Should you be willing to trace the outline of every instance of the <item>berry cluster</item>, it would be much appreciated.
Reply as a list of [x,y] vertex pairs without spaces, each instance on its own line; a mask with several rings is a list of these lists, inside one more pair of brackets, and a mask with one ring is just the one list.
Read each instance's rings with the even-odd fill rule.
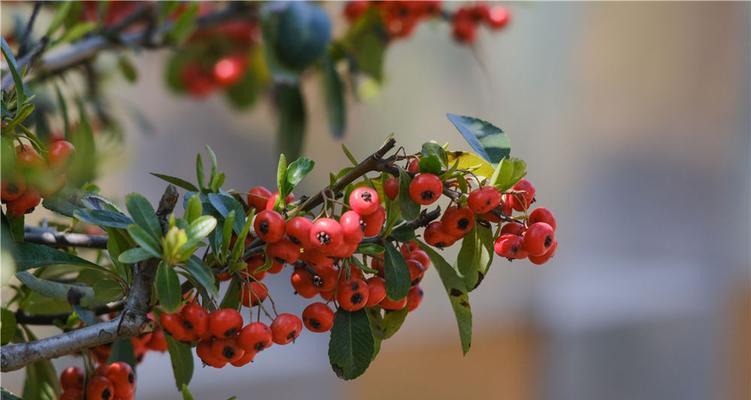
[[452,33],[455,40],[461,43],[472,44],[476,39],[478,26],[483,23],[492,30],[499,30],[507,25],[510,17],[508,9],[502,6],[495,6],[491,7],[483,3],[464,6],[458,9],[453,15],[452,20]]
[[97,368],[85,383],[85,374],[79,367],[68,367],[61,373],[60,382],[62,389],[61,400],[114,400],[130,400],[135,399],[136,381],[133,370],[130,365],[124,362],[114,362]]
[[75,149],[72,143],[61,139],[52,141],[46,151],[46,157],[42,157],[36,149],[30,144],[19,144],[15,149],[15,156],[13,174],[7,178],[3,175],[1,194],[2,203],[6,203],[6,211],[8,215],[17,217],[32,212],[41,201],[43,197],[50,197],[60,190],[66,183],[66,171]]

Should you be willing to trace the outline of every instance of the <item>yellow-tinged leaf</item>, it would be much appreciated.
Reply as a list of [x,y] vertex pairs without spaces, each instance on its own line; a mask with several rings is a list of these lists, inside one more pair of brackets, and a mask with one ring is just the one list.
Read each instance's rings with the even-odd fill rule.
[[459,162],[458,169],[467,170],[471,171],[478,176],[487,178],[492,176],[495,168],[488,162],[483,159],[479,156],[473,153],[460,151],[448,152],[448,165],[453,165],[458,158]]

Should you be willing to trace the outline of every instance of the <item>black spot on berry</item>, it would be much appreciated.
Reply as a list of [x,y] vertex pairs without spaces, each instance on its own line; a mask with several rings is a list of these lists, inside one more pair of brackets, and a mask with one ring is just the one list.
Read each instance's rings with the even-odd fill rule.
[[320,322],[315,319],[310,319],[309,322],[312,327],[316,329],[319,329],[321,326]]
[[186,320],[183,320],[182,324],[186,329],[191,330],[193,329],[193,327],[192,323]]
[[421,198],[424,200],[432,200],[435,196],[435,194],[431,191],[423,191],[421,194]]
[[237,330],[235,328],[231,328],[224,332],[224,336],[227,337],[231,337],[236,334]]
[[269,223],[266,221],[262,221],[259,226],[261,233],[266,234],[269,232]]
[[354,291],[358,290],[359,286],[358,282],[353,282],[355,281],[351,282],[351,289]]
[[131,385],[132,384],[135,382],[135,378],[133,374],[134,373],[129,373],[128,376],[128,381]]
[[300,245],[301,243],[301,241],[295,237],[293,236],[288,236],[291,242],[292,242],[297,245]]
[[544,243],[544,247],[547,248],[548,248],[552,245],[553,241],[552,237],[548,235],[549,236],[546,236]]
[[257,342],[254,346],[254,347],[256,351],[261,351],[265,349],[265,343],[261,341],[262,342]]
[[321,244],[326,245],[330,243],[331,239],[330,235],[328,233],[324,232],[319,232],[316,234],[316,238]]
[[358,293],[356,293],[351,296],[350,300],[352,304],[358,304],[362,302],[363,301],[363,297],[362,294]]
[[230,359],[234,357],[235,356],[235,352],[233,348],[228,346],[225,346],[223,349],[222,353],[223,355],[226,359]]
[[107,400],[111,398],[112,394],[108,388],[101,393],[101,395],[102,399]]
[[368,202],[372,202],[372,197],[371,193],[367,191],[363,191],[361,195],[361,197],[364,201]]
[[467,218],[461,218],[457,223],[458,228],[462,230],[466,230],[468,227],[470,223],[469,219]]
[[296,334],[296,330],[292,330],[287,336],[287,339],[292,340],[294,340],[295,339],[297,335]]
[[324,285],[324,281],[320,276],[316,275],[315,274],[312,278],[312,282],[315,287],[320,287]]

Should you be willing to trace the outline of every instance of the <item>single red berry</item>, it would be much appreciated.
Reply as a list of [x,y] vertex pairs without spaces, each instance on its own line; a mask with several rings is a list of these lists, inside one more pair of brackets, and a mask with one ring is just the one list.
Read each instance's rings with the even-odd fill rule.
[[525,226],[521,223],[517,222],[509,222],[504,224],[500,231],[501,235],[506,234],[513,234],[518,236],[522,236],[526,230]]
[[332,265],[325,264],[321,265],[316,265],[312,267],[315,274],[312,277],[313,284],[319,292],[334,290],[337,286],[339,274],[338,270]]
[[344,10],[344,15],[348,22],[352,23],[353,22],[366,12],[370,5],[368,1],[364,0],[353,0],[346,3]]
[[319,250],[314,248],[310,248],[312,249],[307,249],[301,254],[300,259],[305,262],[314,267],[321,265],[333,265],[334,261],[333,259]]
[[241,367],[248,364],[248,363],[252,362],[257,353],[253,351],[244,351],[243,356],[237,360],[229,363],[233,366],[236,367]]
[[228,308],[217,310],[209,314],[209,331],[214,337],[221,338],[228,338],[234,336],[241,328],[243,324],[242,315],[237,310]]
[[106,377],[102,376],[95,376],[87,383],[86,394],[86,400],[109,400],[114,398],[114,388],[112,384]]
[[106,367],[105,374],[106,378],[113,384],[115,398],[123,398],[132,396],[135,390],[136,382],[135,376],[131,366],[124,362],[119,361],[110,364]]
[[300,249],[299,245],[294,244],[291,240],[284,238],[268,244],[266,248],[266,254],[273,260],[279,263],[293,264],[300,258]]
[[285,233],[285,222],[283,217],[278,213],[274,211],[264,210],[259,213],[255,218],[254,223],[254,228],[257,236],[262,240],[268,243],[272,243],[281,240]]
[[302,321],[295,315],[287,313],[282,313],[277,316],[271,324],[272,336],[273,342],[280,345],[285,345],[295,340],[300,334],[302,327]]
[[147,344],[148,349],[153,351],[164,352],[168,349],[167,344],[166,338],[165,338],[163,330],[159,329],[153,331]]
[[425,269],[422,264],[417,261],[413,259],[410,259],[406,261],[408,269],[410,276],[410,281],[413,286],[419,283],[423,277]]
[[246,262],[246,267],[244,273],[250,276],[255,280],[262,281],[266,274],[266,271],[259,271],[259,268],[265,265],[265,256],[262,254],[257,254],[250,257]]
[[[265,208],[266,210],[273,211],[274,209],[275,204],[279,196],[278,192],[274,192],[270,197],[267,202]],[[285,199],[285,203],[288,204],[295,200],[295,196],[292,194],[288,194]]]
[[472,44],[476,40],[477,32],[477,26],[475,22],[471,19],[465,18],[454,18],[452,25],[452,32],[454,39],[458,42],[466,44]]
[[343,238],[342,227],[336,220],[329,218],[320,218],[315,220],[310,230],[309,238],[311,243],[314,248],[317,248],[324,252],[329,252],[343,244]]
[[369,237],[375,236],[380,233],[384,223],[386,219],[386,212],[384,208],[379,206],[377,210],[373,213],[367,216],[362,218],[362,222],[365,226],[364,231],[364,236]]
[[59,169],[65,167],[69,162],[75,150],[75,148],[73,144],[65,140],[59,140],[50,144],[47,156],[47,161],[49,166],[54,169]]
[[405,308],[407,304],[408,300],[407,296],[399,300],[392,300],[386,296],[379,304],[382,309],[392,311],[397,311]]
[[21,197],[26,190],[26,185],[23,179],[19,177],[11,180],[2,180],[2,186],[1,199],[3,203],[10,202],[14,201]]
[[312,332],[319,333],[329,331],[333,327],[334,317],[334,313],[325,303],[317,302],[309,305],[305,308],[302,314],[304,326]]
[[246,307],[250,307],[255,306],[263,302],[268,296],[268,289],[264,283],[252,281],[251,282],[244,284],[241,290],[241,303]]
[[371,307],[376,305],[380,303],[386,296],[386,290],[385,281],[383,278],[376,276],[367,279],[368,291],[368,299],[365,307]]
[[78,388],[72,388],[66,389],[64,388],[60,396],[60,400],[82,400],[84,395],[82,389]]
[[510,17],[510,13],[506,7],[500,6],[493,6],[488,12],[486,16],[485,21],[490,28],[494,30],[497,30],[502,28],[508,24]]
[[372,188],[363,186],[355,188],[350,194],[349,199],[349,205],[353,211],[362,216],[366,216],[371,214],[377,210],[380,206],[380,199],[377,191]]
[[444,230],[442,225],[444,225],[439,221],[433,221],[425,228],[423,236],[425,240],[429,245],[440,248],[450,247],[457,240],[452,236],[448,235]]
[[239,361],[244,355],[244,350],[239,346],[235,337],[229,338],[222,338],[214,340],[211,346],[211,353],[217,358],[230,363]]
[[276,262],[272,260],[272,263],[270,269],[267,271],[271,274],[276,274],[282,271],[284,267],[285,264]]
[[382,254],[381,256],[372,256],[371,263],[371,268],[377,270],[379,275],[383,276],[384,270],[384,262]]
[[254,322],[243,327],[238,336],[238,344],[247,352],[260,352],[272,346],[272,331],[265,323],[259,322]]
[[420,169],[419,168],[419,158],[412,158],[408,164],[407,169],[408,172],[413,173],[418,173]]
[[264,186],[257,186],[250,189],[247,194],[247,201],[248,205],[254,208],[258,212],[264,210],[269,198],[272,196],[272,192]]
[[522,259],[528,257],[528,252],[524,247],[524,243],[522,237],[514,234],[503,234],[494,242],[494,249],[495,253],[508,259]]
[[221,86],[229,86],[234,84],[242,78],[247,68],[247,58],[242,55],[232,55],[234,56],[223,57],[217,61],[213,68],[213,75],[216,82]]
[[78,367],[73,366],[67,368],[62,371],[60,378],[60,383],[63,390],[70,389],[82,389],[84,381],[84,375],[82,369]]
[[531,256],[540,256],[546,253],[555,241],[554,231],[551,225],[543,222],[538,222],[529,226],[527,230],[524,234],[524,247]]
[[210,72],[206,70],[196,63],[191,62],[183,65],[182,69],[180,72],[180,78],[188,93],[194,97],[201,98],[208,96],[216,87],[213,77]]
[[198,338],[205,339],[209,337],[208,326],[209,315],[205,309],[196,303],[189,303],[182,308],[180,314],[183,320],[183,325],[188,331],[193,333]]
[[339,283],[341,283],[347,281],[348,279],[352,280],[353,279],[358,279],[363,280],[365,279],[362,270],[352,265],[351,264],[349,277],[347,277],[347,274],[343,272],[340,275]]
[[460,238],[466,236],[474,227],[474,212],[468,207],[457,207],[455,206],[447,208],[441,219],[442,227],[447,234],[456,238]]
[[193,334],[185,328],[182,317],[178,314],[161,313],[160,318],[160,323],[163,329],[178,341],[188,342],[193,340],[194,338]]
[[471,192],[468,197],[468,206],[475,214],[486,214],[500,205],[502,197],[501,193],[496,188],[489,186],[483,186]]
[[528,224],[531,225],[538,222],[543,222],[549,224],[554,230],[557,228],[557,224],[552,212],[546,208],[542,207],[538,207],[529,214]]
[[420,249],[419,245],[414,241],[410,241],[402,244],[401,248],[400,246],[400,251],[405,258],[409,258],[412,252]]
[[286,232],[289,239],[295,244],[306,249],[311,248],[310,235],[310,230],[313,223],[309,219],[302,217],[294,217],[286,222]]
[[44,160],[35,149],[31,145],[27,144],[22,144],[15,147],[16,155],[16,164],[19,168],[26,169],[36,169],[40,168],[44,166]]
[[409,194],[411,199],[416,203],[422,205],[430,205],[438,200],[443,190],[443,184],[439,177],[433,174],[427,173],[422,173],[415,176],[409,186]]
[[527,209],[534,200],[536,189],[527,179],[522,179],[513,185],[511,189],[516,192],[521,192],[519,193],[512,193],[506,195],[510,205],[514,210],[523,211]]
[[363,239],[364,235],[363,223],[361,219],[361,215],[354,210],[350,210],[342,214],[339,220],[342,230],[344,241],[348,243],[358,243]]
[[423,266],[426,271],[431,264],[430,258],[426,252],[420,249],[416,250],[413,250],[407,258],[414,260],[418,262]]
[[398,195],[400,187],[400,183],[398,179],[394,177],[390,177],[385,180],[383,186],[384,192],[387,197],[391,200],[395,200]]
[[332,291],[320,291],[319,294],[323,300],[332,301],[335,299],[335,290],[330,290]]
[[411,312],[418,308],[421,303],[424,294],[422,289],[418,286],[413,286],[409,291],[407,297],[407,305],[406,305],[408,312]]
[[313,277],[307,269],[303,267],[296,267],[290,277],[290,281],[297,294],[305,298],[312,298],[319,292],[313,282]]
[[206,364],[212,367],[217,368],[222,368],[228,363],[223,357],[219,357],[214,354],[212,350],[212,346],[213,342],[209,340],[206,340],[199,342],[196,348],[196,353],[201,360]]
[[337,299],[339,303],[339,307],[348,311],[356,311],[363,308],[367,303],[369,292],[368,286],[362,279],[353,278],[349,280],[346,280],[340,283],[337,290]]
[[534,264],[539,265],[543,264],[553,257],[557,248],[557,241],[554,241],[553,243],[547,251],[547,252],[540,256],[534,256],[530,255],[528,260]]
[[12,216],[19,217],[25,214],[31,213],[41,201],[41,196],[39,192],[33,189],[29,188],[20,196],[16,199],[7,203],[6,208],[7,214]]

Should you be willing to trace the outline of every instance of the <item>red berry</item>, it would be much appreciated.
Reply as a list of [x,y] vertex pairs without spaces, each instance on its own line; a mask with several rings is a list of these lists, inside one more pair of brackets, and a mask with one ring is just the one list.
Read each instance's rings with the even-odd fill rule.
[[411,252],[408,258],[414,260],[418,262],[423,266],[426,271],[431,264],[431,263],[430,259],[428,255],[424,250],[419,249]]
[[453,245],[456,240],[454,237],[449,235],[444,231],[442,223],[439,221],[433,221],[425,228],[423,236],[425,240],[429,245],[440,248],[444,248]]
[[203,339],[208,338],[208,324],[209,316],[206,310],[196,303],[189,303],[179,312],[183,320],[184,327],[190,332],[192,332],[195,337]]
[[551,225],[543,222],[538,222],[529,226],[523,237],[524,247],[531,256],[541,256],[546,253],[555,241],[554,231]]
[[406,305],[408,312],[411,312],[418,308],[422,301],[423,295],[423,290],[418,286],[413,286],[409,291],[407,297],[407,305]]
[[254,322],[243,327],[238,336],[238,344],[247,352],[259,352],[270,347],[272,344],[272,331],[267,325],[261,322]]
[[325,303],[317,302],[309,305],[305,308],[302,314],[304,326],[312,332],[319,333],[329,331],[333,327],[334,317],[334,313]]
[[114,389],[112,384],[106,377],[102,376],[95,376],[87,383],[86,394],[86,400],[109,400],[114,398]]
[[272,336],[273,342],[280,345],[285,345],[295,340],[299,335],[302,328],[302,321],[295,315],[287,313],[282,313],[277,316],[271,324]]
[[14,200],[7,203],[6,208],[7,213],[12,216],[18,217],[28,213],[31,213],[34,209],[41,201],[41,197],[40,193],[33,189],[28,188],[21,196]]
[[337,291],[337,299],[339,303],[339,307],[348,311],[356,311],[363,308],[367,303],[369,292],[368,285],[363,280],[352,277],[353,279],[343,281],[339,285]]
[[266,248],[266,255],[276,262],[284,264],[284,263],[291,264],[295,263],[300,257],[300,246],[295,244],[290,240],[285,238],[279,240],[268,244]]
[[419,283],[423,277],[425,269],[422,264],[417,261],[413,259],[410,259],[406,261],[407,263],[408,269],[410,276],[410,281],[413,286]]
[[222,86],[229,86],[239,81],[245,72],[247,67],[247,60],[245,56],[240,55],[238,56],[234,56],[224,57],[217,61],[213,68],[213,75],[216,82]]
[[[273,211],[274,209],[275,204],[279,196],[278,192],[274,192],[270,197],[267,202],[265,208],[266,210]],[[285,201],[287,205],[293,201],[294,201],[295,196],[292,194],[290,194],[286,196]]]
[[507,25],[510,18],[510,14],[507,8],[500,6],[493,6],[488,12],[486,16],[485,21],[490,28],[494,30],[500,29]]
[[62,394],[61,392],[60,400],[82,400],[83,398],[83,393],[82,389],[78,388],[74,388],[66,389],[64,388]]
[[241,328],[243,324],[242,315],[237,310],[228,308],[217,310],[209,314],[209,331],[214,337],[221,338],[228,338],[234,336]]
[[384,223],[386,219],[386,212],[384,208],[379,206],[377,210],[373,213],[361,219],[365,227],[364,232],[364,236],[369,237],[375,236],[380,233]]
[[411,199],[416,203],[422,205],[430,205],[438,200],[443,190],[443,184],[438,176],[428,173],[421,173],[414,177],[409,186],[409,194]]
[[443,230],[452,237],[459,238],[466,236],[474,227],[474,213],[469,207],[448,207],[441,219]]
[[367,11],[369,7],[368,1],[362,0],[353,0],[346,3],[344,10],[344,16],[350,23],[354,21]]
[[385,281],[383,278],[376,276],[367,279],[368,291],[368,300],[365,307],[371,307],[376,305],[380,303],[386,296],[386,290]]
[[504,224],[500,231],[501,235],[506,234],[513,234],[518,236],[522,236],[526,230],[523,224],[516,222],[509,222]]
[[312,275],[308,272],[306,268],[302,267],[297,267],[291,275],[290,277],[290,281],[297,294],[305,298],[311,298],[315,296],[318,292],[318,290],[313,283],[313,279]]
[[387,197],[391,200],[395,200],[398,195],[400,187],[400,183],[398,179],[394,177],[390,177],[385,180],[383,186],[384,192]]
[[198,64],[191,62],[183,65],[183,67],[180,73],[180,77],[188,92],[195,97],[201,98],[209,95],[216,87],[211,73],[205,70]]
[[182,317],[178,314],[174,314],[162,313],[160,316],[160,323],[163,329],[178,341],[188,342],[194,339],[192,333],[185,328]]
[[510,234],[503,234],[494,242],[494,249],[495,253],[508,259],[522,259],[527,257],[528,253],[524,246],[523,240],[521,236]]
[[409,161],[407,168],[407,171],[411,173],[418,173],[420,169],[419,168],[419,158],[414,158]]
[[363,227],[364,224],[361,220],[361,215],[355,211],[351,210],[342,214],[339,220],[342,230],[344,241],[348,243],[358,243],[364,238]]
[[136,380],[131,366],[124,362],[115,362],[110,364],[106,367],[105,376],[112,383],[114,390],[114,396],[123,398],[132,396],[135,389]]
[[259,281],[263,279],[266,275],[266,271],[259,271],[259,268],[265,265],[265,256],[261,254],[257,254],[250,257],[246,262],[245,274],[252,276],[253,279]]
[[513,185],[511,189],[516,192],[522,192],[520,193],[512,193],[506,195],[510,206],[517,211],[523,211],[527,209],[534,200],[535,193],[536,191],[533,185],[526,179],[522,179]]
[[399,300],[392,300],[386,296],[380,303],[379,306],[385,310],[395,311],[403,309],[406,307],[408,301],[408,297],[406,296]]
[[471,192],[468,197],[468,206],[475,214],[485,214],[499,206],[502,198],[501,193],[493,187],[489,186],[483,186]]
[[47,155],[48,165],[55,170],[66,166],[75,151],[75,148],[73,144],[65,140],[59,140],[50,144]]
[[44,166],[44,161],[37,151],[29,144],[23,144],[15,147],[16,155],[16,165],[20,168],[31,169],[35,169],[40,168]]
[[67,368],[62,371],[60,378],[60,383],[63,390],[70,389],[82,389],[84,381],[84,375],[82,370],[78,367],[73,366]]
[[293,243],[306,249],[311,247],[310,237],[310,230],[312,226],[312,221],[303,217],[294,217],[286,222],[286,234]]
[[343,239],[342,227],[336,220],[329,218],[318,218],[313,224],[310,230],[309,239],[313,247],[317,248],[324,252],[328,252],[342,245]]
[[278,213],[274,211],[264,210],[257,215],[254,222],[254,228],[257,236],[262,240],[268,243],[272,243],[281,240],[285,233],[285,222],[283,217]]
[[168,349],[167,342],[163,330],[159,329],[154,331],[153,331],[147,344],[148,349],[155,351],[164,352]]
[[253,351],[244,351],[243,356],[237,360],[229,363],[233,366],[236,367],[241,367],[253,361],[253,360],[257,353]]
[[529,214],[528,224],[531,225],[538,222],[543,222],[548,224],[555,230],[557,227],[556,221],[554,217],[552,212],[546,208],[542,207],[538,207]]
[[366,216],[372,214],[380,205],[380,199],[376,190],[372,188],[363,186],[355,188],[350,194],[349,199],[349,205],[353,211],[362,216]]
[[221,368],[225,366],[227,362],[224,358],[216,356],[212,351],[212,347],[213,342],[208,340],[203,341],[199,342],[196,348],[196,353],[202,361],[206,364],[211,366],[215,368]]
[[320,265],[312,266],[315,273],[312,277],[313,284],[319,292],[327,292],[335,289],[337,285],[339,273],[337,269],[333,267],[333,265],[324,264]]
[[250,189],[247,194],[247,201],[248,205],[254,208],[258,212],[264,210],[268,200],[272,195],[271,191],[265,187],[261,186],[257,186]]
[[1,198],[3,203],[10,202],[14,201],[21,197],[26,190],[26,185],[23,179],[19,177],[11,180],[2,180],[2,187]]
[[326,255],[321,251],[317,249],[311,248],[306,250],[301,254],[300,259],[304,261],[313,267],[321,265],[333,265],[334,260]]
[[461,43],[470,44],[474,43],[476,39],[476,34],[477,28],[476,24],[472,19],[464,18],[454,18],[452,25],[452,33],[455,40]]
[[215,358],[231,363],[239,361],[244,355],[244,350],[239,346],[235,337],[225,338],[216,339],[211,345],[211,352]]
[[539,265],[543,264],[553,257],[557,248],[557,241],[554,241],[553,243],[547,251],[547,252],[540,256],[534,256],[530,255],[528,260],[534,264]]
[[244,306],[249,307],[255,306],[263,302],[268,296],[268,290],[265,284],[258,282],[253,281],[246,284],[244,284],[241,290],[241,302]]

